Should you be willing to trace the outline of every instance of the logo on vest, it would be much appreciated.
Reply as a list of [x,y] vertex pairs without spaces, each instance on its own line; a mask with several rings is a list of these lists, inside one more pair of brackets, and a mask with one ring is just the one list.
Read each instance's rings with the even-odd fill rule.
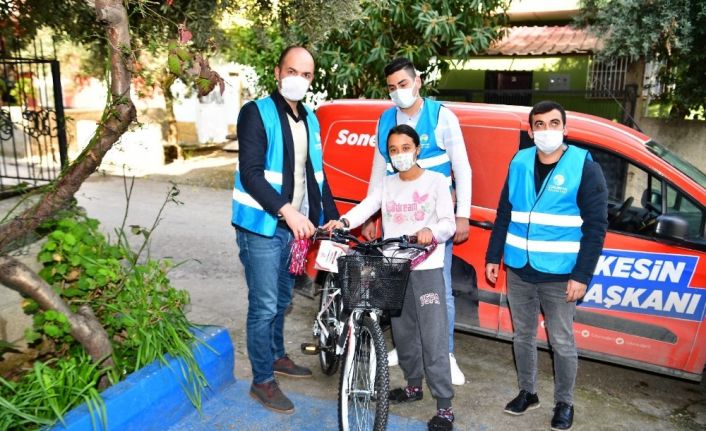
[[551,192],[561,193],[563,194],[567,193],[567,188],[563,186],[565,179],[563,175],[557,174],[551,179],[551,184],[547,186],[547,190]]
[[429,145],[429,138],[428,134],[421,134],[420,137],[420,146],[423,148],[427,148]]

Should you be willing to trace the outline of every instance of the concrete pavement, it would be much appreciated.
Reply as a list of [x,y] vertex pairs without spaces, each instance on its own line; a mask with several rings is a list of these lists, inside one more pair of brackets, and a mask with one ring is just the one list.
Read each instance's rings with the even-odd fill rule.
[[[193,322],[221,325],[227,327],[234,342],[236,359],[235,376],[243,382],[236,387],[245,392],[251,376],[246,353],[244,329],[247,303],[246,287],[230,223],[230,190],[206,188],[187,184],[179,186],[182,205],[168,205],[152,238],[151,254],[153,258],[169,257],[182,264],[171,271],[170,276],[174,286],[188,290],[193,298],[189,316]],[[575,430],[659,430],[706,429],[706,385],[693,383],[587,360],[580,360],[576,394],[576,411]],[[513,417],[502,413],[502,406],[517,393],[511,345],[505,342],[457,333],[456,340],[458,361],[469,381],[457,389],[454,405],[457,416],[457,430],[547,430],[551,416],[553,386],[550,355],[542,351],[539,357],[539,391],[542,407],[521,417]],[[314,370],[313,379],[280,381],[286,393],[291,393],[297,404],[312,402],[335,416],[338,378],[325,376],[318,370],[318,358],[299,354],[299,343],[309,341],[316,302],[296,294],[294,311],[288,316],[285,337],[291,357]],[[125,202],[122,178],[94,176],[83,185],[77,196],[80,205],[86,208],[91,217],[99,219],[105,232],[112,233],[123,217]],[[137,179],[126,225],[151,226],[170,186],[168,182]],[[391,413],[425,422],[434,412],[434,401],[428,394],[421,402],[403,406],[392,406]],[[399,367],[392,367],[391,374],[392,385],[402,385],[403,379]],[[246,393],[239,393],[250,401]]]

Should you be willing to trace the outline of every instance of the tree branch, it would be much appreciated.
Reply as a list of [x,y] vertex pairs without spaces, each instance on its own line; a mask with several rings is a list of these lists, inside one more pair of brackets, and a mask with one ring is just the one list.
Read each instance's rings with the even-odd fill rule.
[[5,224],[0,225],[0,254],[7,252],[10,246],[38,227],[45,220],[51,217],[55,212],[69,203],[82,184],[99,166],[104,156],[114,143],[121,137],[136,118],[136,109],[130,98],[131,71],[130,66],[132,59],[127,12],[121,0],[95,0],[96,18],[104,25],[110,48],[111,70],[111,99],[105,109],[102,120],[91,143],[81,156],[69,166],[43,196],[39,202]]
[[112,357],[113,350],[108,334],[97,319],[88,305],[80,306],[78,313],[73,313],[68,306],[54,289],[28,267],[12,257],[6,256],[0,256],[0,282],[7,287],[35,300],[43,310],[55,310],[65,315],[71,328],[71,335],[80,343],[95,362],[103,361],[103,364],[109,366],[113,364]]

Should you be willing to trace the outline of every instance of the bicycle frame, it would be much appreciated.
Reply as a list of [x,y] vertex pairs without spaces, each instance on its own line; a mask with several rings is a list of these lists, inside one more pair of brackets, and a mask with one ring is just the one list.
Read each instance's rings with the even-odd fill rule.
[[[373,242],[364,243],[344,230],[336,230],[329,232],[321,230],[317,230],[313,240],[322,239],[334,239],[338,242],[348,241],[356,244],[356,246],[364,246],[368,250],[373,248],[380,247],[388,243],[402,243],[406,248],[400,248],[401,251],[414,251],[418,252],[421,248],[413,245],[416,241],[416,237],[414,236],[388,240],[377,240]],[[322,320],[322,316],[334,301],[341,301],[341,292],[340,288],[336,288],[329,296],[327,300],[322,302],[321,306],[316,316],[313,332],[314,336],[321,334],[328,338],[330,334],[327,327]],[[335,324],[336,335],[339,337],[339,343],[337,343],[335,354],[339,356],[343,353],[343,349],[345,345],[340,338],[343,332],[345,324],[342,320],[338,320]],[[373,318],[377,321],[379,321],[376,313]],[[435,247],[435,241],[432,247]]]
[[[317,330],[321,332],[317,333],[315,332],[315,336],[319,334],[319,333],[323,333],[325,337],[328,337],[330,334],[322,320],[322,316],[325,312],[328,307],[335,301],[340,301],[341,293],[340,288],[336,288],[329,296],[325,303],[323,303],[318,313],[317,312],[316,322]],[[336,330],[338,337],[342,334],[344,325],[344,321],[338,320],[336,323]],[[338,345],[335,353],[340,356],[342,349]]]
[[[380,312],[373,309],[354,309],[345,320],[338,320],[335,325],[337,337],[339,341],[336,345],[336,355],[342,355],[346,344],[352,338],[351,333],[356,326],[361,320],[364,314],[366,314],[378,323]],[[328,299],[317,314],[316,321],[318,331],[328,337],[330,334],[326,328],[326,326],[323,322],[322,317],[327,307],[331,305],[334,301],[339,300],[341,295],[340,287],[330,294]]]
[[[436,243],[426,246],[416,244],[416,237],[403,237],[364,242],[344,231],[318,231],[313,240],[325,239],[340,243],[355,242],[352,251],[359,256],[349,256],[354,259],[343,262],[353,262],[353,266],[340,267],[343,273],[328,275],[322,285],[320,307],[314,320],[313,335],[318,338],[317,344],[307,343],[302,345],[302,352],[310,354],[318,354],[324,374],[333,375],[340,364],[341,370],[339,393],[339,425],[344,431],[369,429],[384,430],[387,424],[388,408],[389,375],[384,337],[379,324],[383,312],[381,307],[390,307],[390,297],[379,298],[373,294],[379,286],[375,283],[379,271],[385,273],[379,259],[383,259],[385,265],[395,265],[398,276],[403,270],[410,271],[409,263],[416,259],[420,262],[433,251]],[[394,243],[398,244],[400,250],[410,249],[404,257],[383,255],[383,247]],[[356,290],[346,291],[351,286],[344,283],[350,279],[350,268],[360,272],[361,279],[356,280]],[[332,255],[324,254],[327,264],[331,263]]]
[[[355,332],[360,328],[362,320],[364,314],[366,314],[374,320],[379,323],[378,313],[375,311],[359,309],[361,310],[354,310],[348,318],[346,322],[346,326],[347,330],[343,342],[337,346],[337,352],[340,348],[340,354],[343,354],[343,347],[346,343],[351,349],[355,345],[358,334]],[[373,379],[376,373],[376,360],[371,360],[371,379]],[[346,364],[350,365],[353,359],[353,354],[346,356]],[[375,353],[373,349],[372,354],[372,358],[375,359]],[[375,383],[371,380],[371,384]]]

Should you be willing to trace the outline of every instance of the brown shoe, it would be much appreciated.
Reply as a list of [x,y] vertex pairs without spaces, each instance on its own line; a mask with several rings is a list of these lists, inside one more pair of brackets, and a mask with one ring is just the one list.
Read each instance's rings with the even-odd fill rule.
[[286,354],[285,356],[275,361],[273,365],[274,373],[285,376],[289,377],[300,378],[308,378],[312,376],[311,370],[305,367],[299,366],[294,363]]
[[283,393],[280,389],[276,380],[265,383],[259,384],[252,383],[250,390],[250,395],[265,407],[278,413],[290,414],[294,412],[294,405]]

